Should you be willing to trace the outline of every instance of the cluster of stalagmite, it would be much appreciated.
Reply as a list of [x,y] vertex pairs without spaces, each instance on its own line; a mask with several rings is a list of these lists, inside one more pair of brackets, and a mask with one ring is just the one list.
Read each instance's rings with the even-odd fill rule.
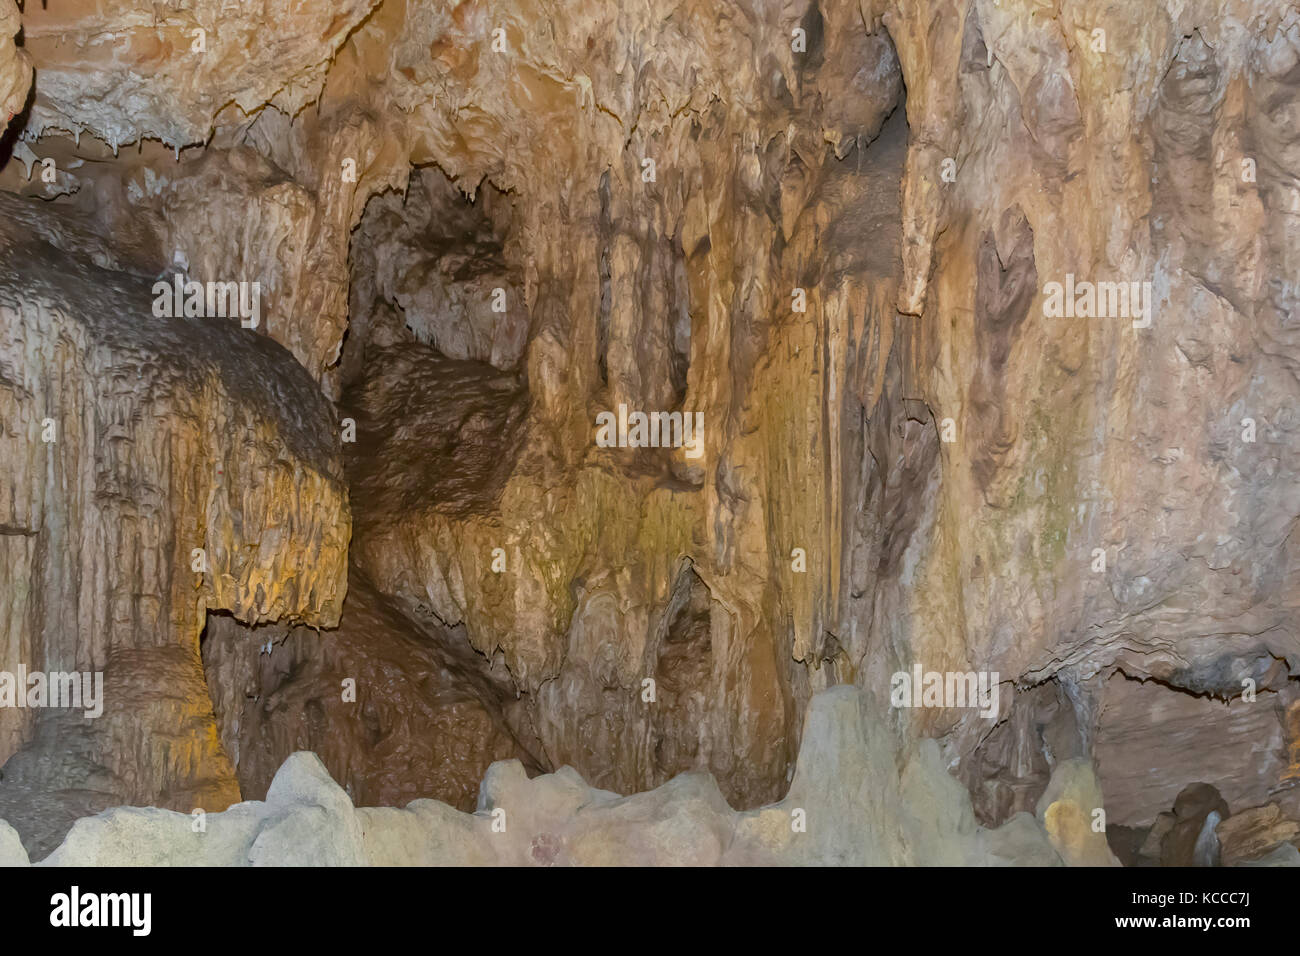
[[[1080,820],[1102,805],[1137,853],[1192,784],[1212,785],[1234,814],[1255,807],[1269,834],[1300,818],[1300,283],[1300,11],[1284,0],[1201,0],[1101,6],[1081,0],[590,2],[379,0],[29,3],[0,0],[0,111],[13,115],[0,163],[0,669],[103,671],[105,716],[0,709],[0,808],[36,858],[55,848],[73,819],[119,803],[216,812],[242,797],[260,799],[291,752],[312,749],[358,805],[398,805],[427,796],[468,811],[491,762],[516,757],[530,774],[569,766],[598,789],[634,794],[702,769],[738,811],[787,803],[811,700],[832,685],[857,685],[878,747],[925,748],[965,789],[978,824],[997,829],[1075,781],[1077,801],[1038,820],[1065,862],[1109,862]],[[262,321],[155,316],[152,283],[177,273],[193,281],[259,283]],[[998,709],[891,707],[892,675],[917,668],[992,676]],[[603,447],[595,422],[650,412],[699,423],[696,447]]]
[[[852,687],[823,692],[810,706],[799,768],[783,802],[747,812],[733,811],[708,773],[684,773],[655,790],[627,797],[589,786],[571,767],[530,779],[519,761],[496,762],[485,775],[472,815],[424,798],[403,807],[357,808],[316,756],[303,752],[292,754],[275,774],[264,798],[201,817],[152,808],[117,808],[78,822],[44,866],[126,865],[535,865],[1043,865],[1113,863],[1100,834],[1058,836],[1052,822],[1060,814],[1082,814],[1077,802],[1088,782],[1086,772],[1064,781],[1037,819],[1025,812],[993,831],[976,824],[968,795],[944,769],[933,740],[897,751],[893,736]],[[0,822],[0,866],[27,864],[26,854],[11,832]]]

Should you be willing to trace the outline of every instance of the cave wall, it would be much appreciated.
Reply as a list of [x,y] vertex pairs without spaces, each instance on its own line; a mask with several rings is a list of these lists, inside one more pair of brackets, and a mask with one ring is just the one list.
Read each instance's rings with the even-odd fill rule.
[[[212,704],[190,692],[204,776],[231,782],[227,750],[263,747],[241,784],[261,788],[304,731],[312,684],[370,666],[348,660],[347,560],[387,603],[395,630],[457,635],[495,676],[474,707],[516,695],[521,705],[477,725],[487,753],[523,745],[544,770],[570,764],[597,786],[624,792],[652,788],[688,765],[712,771],[733,806],[774,803],[790,783],[808,701],[831,684],[856,683],[900,737],[935,736],[986,824],[1035,808],[1057,766],[1095,757],[1103,791],[1134,824],[1149,821],[1198,769],[1225,786],[1225,763],[1166,760],[1150,793],[1138,794],[1110,746],[1140,736],[1153,704],[1132,705],[1118,680],[1197,699],[1238,700],[1248,679],[1264,691],[1242,722],[1213,722],[1214,752],[1264,740],[1233,799],[1272,800],[1300,778],[1291,698],[1298,648],[1296,199],[1300,13],[1282,0],[1217,0],[1102,7],[1075,0],[874,0],[857,4],[469,3],[191,4],[184,9],[125,1],[23,10],[23,48],[0,39],[0,97],[22,124],[0,187],[46,201],[48,242],[138,283],[180,265],[195,279],[259,279],[267,294],[264,324],[185,353],[278,356],[248,390],[185,372],[203,440],[226,450],[179,448],[174,460],[205,475],[162,494],[139,544],[82,549],[90,504],[47,496],[49,457],[32,436],[52,354],[14,345],[0,384],[15,396],[13,533],[0,536],[16,567],[65,583],[77,562],[131,569],[85,593],[66,650],[96,663],[112,644],[108,593],[164,595],[122,646],[175,646],[187,680],[202,680],[197,642],[208,609],[234,613],[212,621]],[[65,387],[86,393],[62,468],[99,473],[126,427],[129,467],[171,488],[135,450],[183,430],[136,439],[143,412],[98,422],[90,409],[114,407],[92,326]],[[307,660],[302,629],[263,663],[239,656],[270,621],[332,628],[327,673],[274,688],[297,702],[258,730],[231,723],[258,667]],[[911,667],[997,673],[1003,710],[996,722],[954,709],[890,710],[889,675]],[[616,408],[703,414],[702,452],[597,448],[593,421]],[[1151,318],[1049,316],[1047,289],[1068,279],[1149,283]],[[6,654],[34,660],[44,607],[13,575],[3,590]],[[258,554],[181,592],[191,527],[205,527],[210,552]],[[171,789],[174,771],[132,756],[134,782],[104,791],[148,803]],[[245,497],[228,527],[208,464],[229,461]],[[457,803],[483,770],[474,758],[436,786]],[[7,747],[26,746],[40,721],[0,712]],[[322,755],[340,780],[362,767],[349,747]],[[347,741],[366,739],[360,713],[332,716]],[[305,422],[307,452],[287,451],[286,419]],[[9,0],[0,1],[0,38],[18,32]],[[59,321],[90,323],[90,296]],[[26,265],[8,295],[31,301]],[[357,423],[357,442],[339,440],[344,416]],[[27,262],[10,234],[6,262]],[[32,175],[54,157],[54,183]]]
[[1,599],[6,671],[87,672],[103,675],[102,714],[7,706],[0,712],[3,816],[27,834],[124,801],[221,808],[239,799],[232,768],[218,741],[197,643],[209,609],[221,609],[248,623],[284,618],[336,626],[346,591],[346,556],[350,522],[339,447],[327,401],[289,354],[268,339],[244,335],[237,324],[206,327],[200,319],[173,321],[153,316],[150,279],[110,270],[52,245],[40,235],[43,209],[3,197],[5,258],[0,270],[0,398],[4,411],[0,544],[5,550],[5,585]]
[[[915,601],[911,648],[928,659],[961,646],[968,659],[1028,688],[1052,677],[1070,688],[1085,748],[1091,748],[1106,676],[1116,671],[1226,698],[1242,696],[1246,677],[1259,681],[1274,658],[1296,664],[1295,511],[1295,311],[1290,299],[1295,219],[1289,192],[1295,166],[1293,123],[1297,12],[1287,5],[1239,4],[1106,8],[1064,3],[1052,18],[1025,6],[979,3],[942,13],[922,36],[902,10],[887,16],[905,73],[921,62],[932,84],[909,88],[908,117],[913,138],[904,190],[904,274],[900,310],[917,314],[916,380],[936,418],[953,417],[959,440],[941,445],[943,478],[930,555],[920,566],[915,593],[949,598]],[[1068,272],[1082,278],[1151,282],[1154,309],[1147,329],[1123,318],[1067,319],[1044,315],[1045,282],[1065,282]],[[953,735],[955,753],[968,752],[987,731],[970,718]],[[1275,788],[1285,782],[1265,760],[1236,770]],[[947,185],[931,173],[946,155],[957,159],[956,182]],[[1093,570],[1098,547],[1106,553],[1105,571]]]
[[[492,505],[469,513],[431,483],[419,516],[376,502],[374,488],[393,485],[398,442],[435,429],[396,394],[388,409],[412,409],[403,429],[363,404],[382,397],[366,375],[359,423],[378,422],[378,447],[358,442],[361,481],[353,556],[381,586],[449,625],[464,622],[473,644],[489,656],[499,651],[523,691],[533,695],[546,752],[556,766],[568,762],[602,786],[625,790],[663,782],[652,755],[663,746],[659,706],[643,700],[643,681],[653,679],[684,558],[713,601],[705,727],[669,744],[700,754],[731,800],[750,806],[779,797],[787,781],[802,708],[812,690],[830,682],[820,666],[836,595],[842,536],[838,429],[841,415],[862,418],[846,384],[848,355],[862,338],[877,337],[856,360],[879,377],[891,334],[866,327],[893,322],[892,292],[869,287],[892,282],[897,256],[897,186],[906,134],[899,118],[876,159],[863,155],[901,99],[902,89],[888,38],[853,27],[816,54],[830,76],[793,68],[786,31],[771,17],[736,34],[664,19],[649,7],[573,10],[546,32],[521,29],[532,10],[495,9],[484,19],[427,23],[424,11],[393,27],[381,16],[358,32],[358,51],[380,30],[398,30],[397,43],[374,43],[400,101],[415,101],[440,147],[412,151],[465,184],[486,176],[514,202],[503,254],[521,281],[532,328],[524,362],[530,406],[510,475]],[[594,416],[622,404],[631,409],[700,412],[706,425],[702,455],[593,449]],[[634,64],[610,73],[611,39],[642,24],[655,33],[645,48],[681,50],[683,62]],[[835,203],[850,203],[877,228],[869,251],[852,248],[868,229],[828,237]],[[511,55],[461,58],[498,14]],[[442,30],[434,72],[454,92],[428,103],[430,62],[416,37]],[[489,308],[473,284],[452,283],[467,312]],[[819,276],[834,283],[834,329],[826,331]],[[485,82],[501,82],[503,95],[486,102],[472,91]],[[856,78],[854,103],[840,103],[832,93]],[[823,265],[818,243],[837,243],[838,261]],[[836,184],[820,193],[825,163],[835,168]],[[468,461],[473,442],[465,437],[451,461]],[[709,87],[744,94],[708,102]],[[809,301],[804,312],[791,308],[796,286]],[[718,62],[748,64],[722,75]],[[504,552],[505,572],[494,566],[496,548]],[[458,400],[443,394],[432,413]],[[875,271],[857,275],[855,257]]]
[[253,628],[226,614],[211,615],[201,643],[203,663],[224,748],[235,767],[243,799],[264,799],[286,752],[313,751],[333,771],[354,803],[365,806],[399,806],[433,794],[460,810],[474,810],[480,779],[495,760],[519,759],[533,773],[544,769],[525,742],[527,725],[515,714],[509,691],[460,636],[421,631],[354,572],[349,577],[347,612],[338,629],[323,634],[316,626],[275,623]]

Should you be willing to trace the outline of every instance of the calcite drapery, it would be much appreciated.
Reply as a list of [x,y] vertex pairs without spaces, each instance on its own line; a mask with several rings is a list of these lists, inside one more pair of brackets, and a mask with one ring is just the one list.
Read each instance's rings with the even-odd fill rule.
[[63,710],[0,709],[0,812],[35,846],[52,846],[75,817],[122,802],[216,810],[240,798],[230,763],[220,744],[198,654],[207,609],[222,609],[249,623],[278,619],[337,625],[345,593],[349,511],[341,473],[338,431],[327,402],[300,366],[280,346],[240,328],[237,320],[155,318],[150,279],[98,267],[88,257],[61,251],[38,236],[44,211],[12,198],[0,198],[0,419],[4,481],[0,482],[0,617],[4,670],[102,672],[104,681],[103,715],[93,718]]
[[[387,1],[298,9],[273,44],[258,30],[288,6],[147,18],[133,3],[25,11],[26,40],[40,73],[28,125],[33,155],[82,156],[53,134],[86,128],[114,145],[143,135],[204,146],[170,165],[100,151],[73,171],[83,190],[56,205],[118,241],[94,252],[102,265],[128,272],[136,246],[166,264],[179,252],[200,279],[261,278],[275,305],[266,329],[361,426],[358,447],[345,446],[357,534],[339,525],[327,575],[341,596],[344,550],[400,612],[430,625],[464,626],[468,641],[516,684],[547,765],[571,763],[600,787],[646,789],[688,765],[712,770],[729,800],[750,806],[777,799],[787,785],[805,707],[820,687],[854,681],[901,735],[937,736],[986,823],[1035,808],[1060,766],[1095,758],[1103,796],[1125,822],[1146,826],[1198,772],[1223,776],[1226,762],[1172,748],[1149,759],[1155,783],[1136,785],[1131,754],[1152,717],[1221,756],[1247,740],[1264,750],[1223,791],[1244,802],[1286,801],[1300,772],[1295,673],[1300,672],[1297,443],[1296,198],[1300,12],[1283,0],[1204,0],[1101,7],[1078,0],[874,0],[861,4],[465,2],[453,5]],[[998,722],[950,709],[889,712],[889,675],[919,662],[929,669],[998,673],[1005,707]],[[594,416],[617,407],[703,415],[705,454],[594,447]],[[170,33],[212,14],[212,57],[198,70]],[[1087,310],[1053,314],[1048,288],[1117,283]],[[1,47],[0,76],[25,95],[21,59]],[[33,525],[16,518],[10,548],[34,547]],[[471,236],[428,233],[464,215]],[[1238,720],[1200,717],[1229,700]],[[230,43],[243,40],[248,55],[229,70]],[[317,425],[333,436],[339,424],[323,405]],[[416,467],[422,435],[439,451]]]

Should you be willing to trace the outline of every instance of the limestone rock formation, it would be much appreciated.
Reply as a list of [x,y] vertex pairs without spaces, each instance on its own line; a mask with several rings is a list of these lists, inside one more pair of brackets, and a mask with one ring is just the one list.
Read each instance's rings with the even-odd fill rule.
[[198,827],[190,815],[154,809],[118,808],[79,821],[42,866],[127,865],[532,865],[748,865],[881,864],[1060,865],[1043,832],[1025,815],[998,830],[986,831],[975,823],[969,797],[939,763],[934,744],[918,749],[899,779],[893,774],[865,775],[892,760],[887,727],[864,711],[862,694],[851,688],[836,688],[813,699],[796,783],[783,803],[744,814],[731,810],[709,774],[685,773],[652,791],[628,797],[589,787],[571,767],[529,780],[518,760],[496,763],[487,771],[475,813],[460,813],[440,802],[420,799],[403,808],[355,808],[312,753],[295,753],[277,770],[264,802],[247,802],[205,817]]
[[1191,866],[1294,865],[1293,856],[1300,833],[1300,820],[1277,802],[1235,812],[1214,786],[1195,782],[1181,791],[1169,810],[1159,812],[1149,827],[1112,826],[1106,830],[1107,840],[1125,866]]
[[234,763],[244,799],[263,799],[286,752],[313,751],[358,805],[399,806],[421,797],[435,797],[465,811],[475,807],[479,782],[491,761],[519,756],[536,772],[543,769],[531,751],[517,740],[506,712],[517,709],[509,687],[501,687],[499,675],[490,674],[460,635],[420,631],[354,573],[349,583],[346,611],[337,629],[323,630],[306,625],[270,624],[252,629],[229,616],[212,615],[202,642],[203,663],[224,748]]
[[26,104],[30,87],[32,71],[28,55],[16,46],[15,37],[21,27],[18,10],[12,0],[4,0],[0,5],[0,112],[4,113],[5,121],[0,127],[1,133],[15,115],[22,112]]
[[1092,767],[1087,761],[1075,759],[1059,763],[1038,805],[1038,819],[1045,829],[1054,848],[1069,865],[1098,866],[1119,865],[1108,845],[1106,835],[1104,798]]
[[1277,850],[1290,846],[1295,849],[1295,843],[1300,836],[1300,822],[1284,818],[1281,809],[1275,803],[1262,807],[1241,811],[1216,825],[1217,838],[1222,850],[1222,865],[1231,866],[1262,858]]
[[87,131],[115,146],[149,137],[177,147],[207,140],[218,113],[230,103],[248,114],[270,102],[293,114],[318,97],[334,52],[373,7],[371,0],[348,0],[326,4],[304,4],[275,0],[247,6],[212,0],[185,3],[114,0],[107,3],[32,4],[22,12],[26,45],[42,74],[32,112],[32,127],[38,135],[52,128],[73,132]]
[[17,832],[6,823],[0,827],[0,867],[28,866],[29,858]]
[[[226,320],[157,318],[149,279],[97,266],[90,256],[65,252],[41,238],[43,210],[3,198],[0,275],[0,532],[5,587],[0,592],[4,670],[75,675],[74,688],[88,692],[76,708],[23,709],[10,700],[0,711],[0,811],[33,848],[49,848],[74,818],[123,802],[218,810],[239,799],[232,767],[218,739],[198,648],[208,609],[223,610],[250,624],[280,618],[336,625],[345,592],[349,516],[338,442],[327,404],[304,371],[282,349]],[[96,239],[60,240],[92,249]],[[25,682],[17,691],[38,704]]]
[[[1103,5],[1077,0],[755,0],[198,2],[0,3],[0,493],[0,671],[103,673],[105,716],[0,706],[0,810],[39,859],[75,820],[117,803],[209,812],[275,791],[274,773],[296,750],[315,750],[352,801],[289,798],[226,811],[212,860],[563,862],[1058,862],[1093,865],[1283,860],[1289,821],[1300,820],[1300,138],[1300,11],[1291,0],[1171,0]],[[137,833],[160,861],[209,853],[162,810],[138,809],[86,825],[67,853],[108,860]],[[257,285],[258,321],[153,311],[156,282]],[[897,676],[985,687],[988,708],[938,695],[899,704]],[[491,810],[520,824],[494,843]],[[326,843],[290,847],[319,824]]]
[[1173,806],[1173,818],[1161,842],[1161,864],[1169,866],[1217,865],[1219,852],[1216,833],[1218,824],[1230,815],[1229,806],[1214,787],[1206,784],[1192,784],[1179,794]]

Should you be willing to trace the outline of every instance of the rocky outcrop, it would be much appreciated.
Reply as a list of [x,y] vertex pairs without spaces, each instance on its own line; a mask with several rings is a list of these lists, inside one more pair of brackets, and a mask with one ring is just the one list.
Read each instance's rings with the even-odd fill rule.
[[66,252],[41,238],[46,209],[6,198],[0,238],[6,250],[0,269],[0,558],[6,587],[0,589],[0,660],[5,673],[73,674],[90,696],[77,708],[0,708],[0,811],[35,849],[54,845],[74,818],[123,802],[218,810],[240,798],[232,767],[219,741],[198,649],[207,609],[220,609],[249,624],[282,619],[336,625],[345,593],[349,513],[342,479],[337,424],[313,383],[282,349],[230,320],[156,317],[150,279],[100,267],[90,259],[97,240],[61,228],[59,242],[87,252]]
[[[827,860],[840,851],[812,840],[767,843],[817,748],[803,738],[818,691],[852,684],[868,723],[913,775],[947,767],[970,795],[974,823],[955,810],[911,859],[966,859],[969,833],[1003,833],[1014,857],[1038,826],[1067,863],[1111,863],[1095,812],[1104,802],[1126,861],[1208,862],[1227,851],[1231,806],[1300,810],[1300,463],[1297,203],[1300,12],[1288,0],[1195,0],[1101,7],[1078,0],[870,0],[857,4],[463,2],[452,5],[356,0],[326,6],[66,2],[22,10],[23,48],[8,0],[0,0],[0,102],[22,117],[0,187],[50,201],[3,266],[0,413],[13,452],[0,483],[0,546],[17,583],[0,582],[3,660],[114,663],[134,710],[107,739],[53,754],[62,723],[0,710],[6,787],[98,793],[95,800],[221,803],[236,778],[259,794],[289,751],[311,745],[361,802],[437,795],[463,806],[487,761],[523,749],[533,770],[569,766],[601,791],[644,793],[600,811],[653,832],[665,801],[700,823],[688,853]],[[132,318],[160,269],[205,281],[259,281],[266,317],[255,331],[200,321],[110,321],[89,306]],[[995,715],[968,707],[891,707],[892,676],[912,671],[986,675],[999,690]],[[350,675],[394,688],[391,704],[338,710],[331,685]],[[621,443],[631,413],[680,416],[701,431]],[[883,832],[842,846],[843,859],[902,862],[910,853]],[[848,792],[830,795],[871,834],[893,797]],[[585,859],[579,826],[537,852]],[[1218,802],[1169,813],[1192,783],[1213,787]],[[184,728],[165,755],[139,728]],[[212,570],[183,581],[193,547],[206,547]],[[62,429],[57,447],[34,438],[46,417]],[[488,793],[530,786],[499,769]],[[344,605],[348,561],[365,588]],[[474,744],[454,761],[443,734]],[[29,110],[24,55],[38,67]],[[753,816],[723,815],[716,792]]]
[[1286,819],[1276,804],[1269,805],[1242,811],[1218,823],[1215,829],[1223,865],[1232,866],[1261,859],[1278,850],[1296,849],[1295,845],[1300,838],[1300,822]]
[[1076,759],[1059,763],[1038,803],[1037,819],[1046,831],[1053,846],[1068,865],[1099,866],[1120,865],[1107,844],[1107,826],[1103,795],[1092,767],[1087,761]]
[[16,114],[22,113],[26,105],[31,82],[32,72],[29,58],[25,52],[16,46],[15,37],[21,26],[18,9],[11,0],[3,0],[0,4],[0,111],[6,120],[0,126],[1,133]]
[[263,799],[285,755],[310,748],[358,806],[400,806],[420,797],[433,797],[464,811],[474,809],[479,781],[492,761],[520,757],[534,773],[544,769],[532,751],[518,741],[513,725],[525,736],[527,725],[510,686],[471,649],[462,633],[422,628],[396,610],[354,571],[349,582],[346,610],[337,629],[324,630],[308,625],[269,624],[252,628],[225,614],[211,615],[202,642],[203,663],[224,748],[234,762],[243,799]]
[[1300,825],[1292,813],[1277,803],[1232,812],[1231,807],[1215,787],[1204,783],[1194,783],[1181,790],[1170,810],[1159,812],[1150,825],[1142,827],[1112,826],[1106,830],[1107,840],[1125,865],[1142,867],[1163,866],[1173,867],[1242,866],[1300,866],[1295,844]]
[[[1114,823],[1128,825],[1150,825],[1157,810],[1172,805],[1189,780],[1214,780],[1217,790],[1231,807],[1246,807],[1268,801],[1279,788],[1289,766],[1285,746],[1284,701],[1296,696],[1296,686],[1283,676],[1272,683],[1279,690],[1259,690],[1254,700],[1227,700],[1175,690],[1157,681],[1143,683],[1118,674],[1107,680],[1094,751]],[[1240,741],[1250,741],[1249,759],[1243,762]],[[1153,761],[1162,773],[1152,781]],[[1273,673],[1285,675],[1285,668],[1275,667]]]
[[470,815],[433,800],[417,800],[403,808],[355,808],[313,753],[294,753],[276,773],[264,802],[244,802],[222,813],[190,815],[154,809],[119,808],[77,822],[66,839],[41,865],[610,865],[881,864],[1060,865],[1043,832],[1024,816],[995,831],[976,825],[968,796],[941,765],[933,742],[910,752],[900,778],[895,771],[891,732],[865,710],[860,692],[840,687],[813,700],[798,771],[786,801],[748,813],[733,812],[708,774],[687,773],[652,791],[628,797],[589,787],[571,767],[529,780],[518,760],[493,764],[484,780],[476,811]]
[[[779,794],[808,695],[831,680],[855,680],[884,701],[890,674],[907,666],[996,672],[1006,684],[1006,720],[993,731],[973,712],[923,711],[918,731],[942,737],[987,822],[1034,808],[1055,766],[1143,726],[1114,675],[1192,695],[1239,700],[1248,679],[1265,691],[1242,720],[1197,722],[1211,753],[1226,753],[1248,736],[1263,755],[1240,784],[1258,801],[1287,779],[1281,713],[1296,664],[1294,398],[1287,173],[1296,163],[1276,105],[1292,100],[1296,12],[1283,3],[1165,6],[1152,16],[1063,5],[1047,16],[1030,4],[966,3],[938,9],[918,1],[772,15],[751,31],[702,28],[683,36],[649,4],[572,14],[541,35],[527,3],[499,12],[505,46],[491,48],[491,17],[379,16],[357,34],[357,58],[382,57],[386,95],[409,105],[425,129],[411,161],[433,160],[468,190],[484,176],[511,194],[516,207],[503,255],[522,274],[530,318],[527,433],[498,503],[482,513],[356,537],[356,558],[382,587],[465,627],[484,654],[497,650],[536,705],[549,752],[616,790],[655,783],[658,740],[636,692],[653,671],[678,595],[694,588],[678,557],[710,592],[710,641],[697,652],[712,708],[699,739],[664,744],[712,768],[728,796],[755,804]],[[701,457],[592,448],[595,414],[625,404],[631,410],[700,410],[709,430]],[[1115,793],[1121,820],[1144,823],[1194,776],[1173,751],[1156,768],[1157,790],[1126,806],[1123,762],[1100,758],[1101,784]],[[1133,301],[1055,309],[1052,287],[1101,282],[1138,283]],[[750,779],[736,778],[724,755],[743,751]],[[1242,250],[1227,276],[1223,248]],[[608,44],[639,29],[637,45]]]
[[335,51],[372,9],[372,0],[350,0],[325,6],[271,0],[253,5],[204,0],[182,4],[129,0],[106,4],[83,2],[32,5],[23,11],[24,44],[39,65],[41,77],[30,125],[37,136],[51,129],[91,133],[115,147],[149,137],[177,147],[207,141],[219,111],[231,104],[248,114],[272,102],[292,115],[318,97]]

